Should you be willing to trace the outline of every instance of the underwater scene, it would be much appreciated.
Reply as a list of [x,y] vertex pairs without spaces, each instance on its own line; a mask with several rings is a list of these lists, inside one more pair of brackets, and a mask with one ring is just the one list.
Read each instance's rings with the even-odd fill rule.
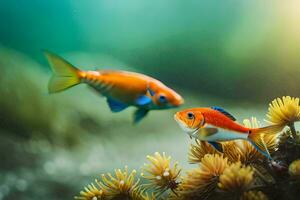
[[89,0],[85,1],[65,0],[2,0],[0,4],[0,167],[0,200],[64,200],[68,199],[87,200],[234,200],[295,200],[300,198],[300,68],[300,0],[280,1],[247,0],[243,1],[192,0],[188,1],[172,0]]

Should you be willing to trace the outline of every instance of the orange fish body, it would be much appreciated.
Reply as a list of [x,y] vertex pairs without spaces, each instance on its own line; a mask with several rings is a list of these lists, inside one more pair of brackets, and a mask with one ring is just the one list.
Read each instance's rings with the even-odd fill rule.
[[[175,108],[183,103],[183,98],[159,81],[151,77],[142,74],[131,72],[116,70],[100,70],[98,71],[79,71],[79,76],[82,82],[87,83],[98,91],[102,94],[121,101],[129,105],[139,106],[135,100],[139,97],[145,94],[151,98],[154,104],[150,104],[144,105],[150,109],[159,109],[160,102],[157,98],[162,95],[166,96]],[[156,95],[151,96],[150,92],[148,93],[149,90]],[[161,108],[164,109],[163,105]]]
[[144,117],[145,117],[149,110],[157,110],[171,108],[179,106],[183,103],[183,98],[173,90],[169,88],[161,82],[151,77],[142,74],[131,72],[115,70],[81,71],[60,57],[50,52],[44,52],[52,68],[54,73],[51,79],[50,79],[48,87],[49,93],[56,93],[81,83],[85,83],[107,98],[108,104],[112,112],[119,112],[130,106],[134,106],[138,108],[134,114],[134,122],[138,122]]
[[223,129],[232,131],[240,133],[248,134],[250,130],[251,129],[239,124],[234,120],[225,115],[221,112],[217,110],[210,108],[198,108],[197,110],[202,113],[202,114],[205,119],[205,123],[209,125],[214,125],[212,126],[218,127]]
[[206,141],[208,142],[218,150],[222,152],[222,145],[218,142],[240,139],[248,140],[256,149],[269,158],[270,158],[268,151],[265,146],[263,141],[261,135],[266,134],[275,134],[282,130],[284,126],[271,126],[259,128],[249,128],[237,123],[235,118],[229,113],[223,109],[217,106],[209,108],[196,108],[188,109],[178,112],[174,116],[174,118],[178,123],[183,130],[191,136],[199,140]]

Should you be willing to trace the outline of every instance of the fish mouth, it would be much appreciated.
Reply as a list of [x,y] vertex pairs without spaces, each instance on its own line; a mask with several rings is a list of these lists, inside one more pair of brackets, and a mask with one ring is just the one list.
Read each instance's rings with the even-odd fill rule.
[[184,105],[184,100],[185,99],[181,98],[174,103],[173,104],[174,107],[178,107],[182,105],[183,103]]
[[198,128],[192,128],[188,127],[184,121],[182,121],[178,116],[177,118],[178,114],[177,112],[174,116],[174,120],[178,123],[181,129],[185,132],[190,135],[193,133],[194,133],[200,129]]
[[179,102],[179,106],[183,104],[185,103],[183,102],[185,102],[183,98],[181,98],[181,100]]

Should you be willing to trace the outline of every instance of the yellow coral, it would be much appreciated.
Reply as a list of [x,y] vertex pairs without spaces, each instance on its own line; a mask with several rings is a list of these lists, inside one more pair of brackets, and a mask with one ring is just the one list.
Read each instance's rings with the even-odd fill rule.
[[149,194],[145,192],[145,188],[140,186],[138,187],[136,187],[131,191],[130,200],[155,200],[156,198],[156,197],[152,192],[152,195],[149,195]]
[[292,176],[300,178],[300,159],[293,161],[289,166],[289,174]]
[[245,167],[239,162],[232,164],[227,168],[226,168],[221,176],[220,176],[218,185],[221,190],[233,192],[234,191],[243,191],[247,189],[249,187],[253,180],[253,176],[254,172],[252,168],[249,166]]
[[268,120],[267,121],[272,124],[281,125],[287,125],[293,122],[298,121],[300,120],[300,115],[299,98],[295,98],[288,96],[283,96],[282,98],[278,98],[272,101],[269,105],[269,111],[267,115]]
[[224,154],[223,155],[228,158],[229,161],[231,162],[235,162],[240,161],[242,152],[241,151],[240,147],[238,143],[239,142],[233,141],[227,141],[229,142],[224,142],[222,143],[223,147]]
[[82,200],[91,200],[114,199],[130,199],[137,200],[144,199],[141,193],[144,191],[139,190],[139,185],[138,187],[139,180],[135,180],[136,170],[131,170],[130,174],[126,165],[124,170],[119,169],[115,171],[115,177],[109,173],[101,175],[101,180],[95,180],[97,187],[93,184],[88,185],[85,190],[80,192],[81,197],[75,197],[75,199]]
[[[90,184],[86,187],[85,187],[83,191],[80,192],[80,196],[79,197],[75,196],[75,199],[80,200],[99,200],[103,199],[103,191],[97,187],[92,183]],[[100,187],[99,184],[98,186]]]
[[123,198],[125,199],[131,196],[134,189],[139,186],[138,185],[139,180],[135,180],[136,172],[136,170],[132,170],[129,174],[128,168],[126,165],[123,171],[120,169],[115,170],[115,177],[110,174],[111,173],[103,174],[101,176],[101,181],[97,180],[96,181],[96,182],[101,188],[105,196],[109,198]]
[[259,162],[266,158],[263,154],[260,153],[250,142],[246,141],[240,141],[240,161],[244,164],[250,164]]
[[220,153],[214,149],[208,142],[204,141],[202,141],[196,140],[196,144],[191,144],[190,146],[190,150],[188,155],[188,159],[190,163],[200,163],[202,158],[207,154],[216,154]]
[[222,156],[217,154],[211,155],[213,154],[206,154],[202,159],[200,164],[198,168],[187,171],[186,176],[182,177],[182,182],[179,187],[176,191],[179,195],[177,197],[173,195],[170,199],[186,199],[199,198],[203,198],[210,194],[216,188],[218,181],[219,177],[228,166],[228,160]]
[[177,179],[179,175],[181,170],[178,166],[178,165],[177,161],[172,167],[170,163],[171,161],[171,156],[165,156],[167,155],[163,152],[162,156],[160,153],[156,152],[153,156],[147,156],[147,158],[150,162],[149,164],[145,164],[145,165],[142,169],[143,173],[141,174],[143,178],[147,179],[150,183],[146,186],[156,188],[154,189],[163,191],[167,189],[171,189],[174,190],[177,186]]

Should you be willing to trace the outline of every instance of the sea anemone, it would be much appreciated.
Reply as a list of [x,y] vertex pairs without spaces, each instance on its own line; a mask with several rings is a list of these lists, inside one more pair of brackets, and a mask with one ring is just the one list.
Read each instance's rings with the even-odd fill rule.
[[241,151],[239,143],[236,141],[227,141],[229,142],[224,142],[222,143],[223,147],[224,154],[223,155],[228,158],[229,161],[231,162],[235,162],[240,161],[242,155],[242,151]]
[[266,157],[258,151],[257,150],[252,144],[247,141],[240,141],[240,153],[241,151],[240,157],[240,161],[244,164],[246,165],[256,163],[261,163]]
[[249,192],[244,192],[240,199],[241,200],[268,200],[268,198],[263,192],[259,191],[247,191]]
[[209,143],[205,141],[195,140],[196,142],[196,144],[191,144],[190,146],[190,150],[188,155],[188,159],[190,163],[194,164],[196,163],[200,163],[203,157],[207,154],[218,154],[219,152],[214,149]]
[[269,111],[267,115],[268,119],[268,121],[272,124],[283,125],[287,125],[291,123],[292,122],[299,121],[300,119],[300,115],[299,98],[295,98],[288,96],[283,96],[282,99],[278,98],[272,101],[269,105]]
[[75,196],[75,199],[78,200],[102,200],[103,198],[103,192],[100,188],[100,186],[97,187],[92,183],[90,184],[86,187],[85,187],[83,191],[80,192],[80,196],[79,197]]
[[131,192],[130,199],[133,200],[155,200],[156,198],[156,197],[153,193],[150,195],[146,192],[144,191],[147,189],[141,186],[138,187],[135,187]]
[[269,105],[269,111],[267,115],[268,120],[265,120],[271,124],[276,125],[289,126],[293,136],[293,138],[299,140],[299,136],[297,134],[294,126],[294,122],[299,121],[300,121],[300,113],[299,98],[296,98],[288,96],[285,96],[281,98],[283,99],[278,98],[272,101]]
[[126,165],[123,171],[121,169],[115,170],[115,177],[109,173],[101,175],[101,181],[96,179],[95,181],[98,187],[93,184],[88,185],[85,190],[80,192],[81,197],[75,197],[75,199],[86,200],[93,200],[112,199],[116,200],[121,199],[143,199],[138,197],[138,192],[143,192],[137,189],[140,187],[138,186],[139,180],[135,180],[136,170],[131,170],[130,174]]
[[214,191],[217,186],[218,181],[219,177],[228,166],[228,160],[222,156],[217,154],[211,155],[213,154],[206,154],[202,159],[199,167],[188,171],[184,177],[182,177],[182,181],[179,187],[176,191],[178,196],[171,195],[173,196],[169,199],[192,199],[205,198],[209,196]]
[[178,165],[177,161],[172,167],[170,163],[171,161],[171,156],[165,156],[167,155],[163,152],[162,156],[160,153],[156,152],[153,156],[148,155],[147,158],[150,162],[149,164],[145,164],[143,168],[142,169],[143,173],[140,175],[151,183],[145,185],[147,186],[145,187],[151,187],[155,189],[155,190],[164,191],[168,189],[175,190],[178,184],[177,179],[179,175],[181,170],[178,166]]
[[242,165],[241,162],[231,164],[228,168],[225,169],[223,173],[220,177],[219,180],[218,187],[224,191],[231,192],[240,192],[244,191],[249,188],[253,180],[253,176],[254,172],[252,168],[248,165],[247,167]]
[[293,161],[289,166],[289,174],[294,177],[300,178],[300,159]]
[[101,187],[105,195],[106,196],[111,199],[128,199],[131,197],[132,193],[136,187],[138,187],[139,180],[135,180],[136,172],[136,170],[132,170],[129,174],[128,168],[126,165],[123,171],[121,169],[115,170],[115,177],[110,174],[111,173],[103,174],[101,176],[101,181],[96,180],[96,181]]

